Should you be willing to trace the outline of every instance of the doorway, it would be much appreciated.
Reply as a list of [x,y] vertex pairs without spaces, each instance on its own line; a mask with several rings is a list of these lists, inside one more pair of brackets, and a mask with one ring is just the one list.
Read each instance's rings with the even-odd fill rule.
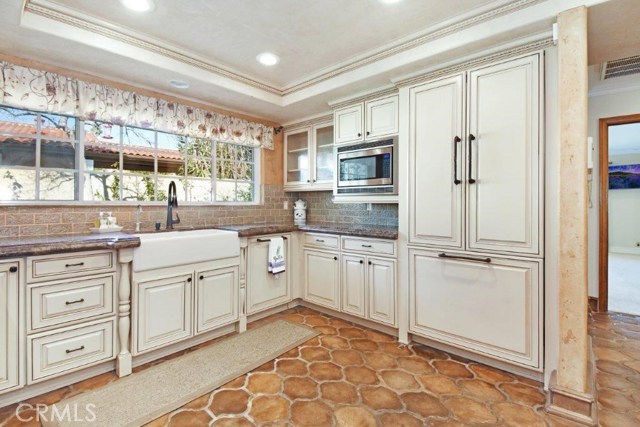
[[640,219],[640,152],[640,114],[600,119],[599,124],[600,189],[600,234],[599,302],[599,312],[612,311],[640,315]]

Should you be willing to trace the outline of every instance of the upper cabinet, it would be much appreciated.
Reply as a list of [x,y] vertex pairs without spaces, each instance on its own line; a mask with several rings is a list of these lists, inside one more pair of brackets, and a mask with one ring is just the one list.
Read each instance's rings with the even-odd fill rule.
[[333,154],[333,125],[330,121],[311,126],[288,131],[284,133],[285,153],[285,190],[292,191],[324,191],[333,189],[333,179],[335,167],[335,162]]
[[393,135],[398,133],[398,95],[392,95],[363,102],[343,108],[334,111],[335,144],[343,144],[371,140],[386,136]]
[[[475,69],[469,72],[411,87],[409,91],[410,107],[410,210],[409,243],[465,250],[520,254],[541,256],[542,210],[540,119],[540,92],[539,55],[531,55]],[[465,119],[464,104],[467,108]]]

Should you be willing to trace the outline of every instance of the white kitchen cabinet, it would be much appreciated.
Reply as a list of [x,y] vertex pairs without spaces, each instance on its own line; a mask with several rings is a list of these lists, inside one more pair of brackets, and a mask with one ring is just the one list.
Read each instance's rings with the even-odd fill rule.
[[284,171],[285,191],[327,191],[332,189],[335,166],[333,136],[334,138],[333,123],[326,122],[303,128],[286,131],[284,135],[285,147]]
[[376,139],[384,136],[393,135],[398,133],[398,96],[394,95],[367,102],[365,104],[365,139]]
[[[540,120],[540,56],[536,54],[476,69],[469,72],[414,86],[409,89],[410,129],[409,133],[410,187],[409,243],[446,248],[541,256],[542,210]],[[463,105],[467,104],[467,122],[463,118]],[[466,75],[469,84],[463,86]]]
[[469,136],[468,205],[468,248],[475,250],[509,252],[535,255],[539,253],[539,238],[541,227],[540,177],[539,102],[540,93],[538,56],[534,55],[471,71],[469,75]]
[[20,311],[19,294],[18,292],[20,283],[19,278],[20,271],[18,262],[0,262],[0,393],[6,392],[20,386],[19,359],[19,315]]
[[396,275],[395,260],[347,253],[342,253],[342,311],[350,314],[393,326],[395,326],[396,312],[396,292],[395,279]]
[[335,144],[344,144],[377,139],[381,137],[398,134],[398,95],[395,94],[359,103],[336,110],[334,114]]
[[201,333],[233,322],[238,320],[239,270],[237,266],[222,268],[196,272],[196,308],[196,333]]
[[193,335],[192,316],[193,274],[178,274],[165,277],[138,282],[134,282],[137,293],[137,342],[135,346],[136,353],[140,353],[184,339]]
[[305,268],[304,279],[304,299],[319,305],[338,310],[340,309],[340,271],[339,254],[334,252],[327,252],[304,249]]
[[342,287],[342,311],[351,314],[362,317],[366,317],[367,312],[366,308],[367,304],[366,295],[366,257],[357,255],[345,254],[342,257],[341,283]]
[[277,274],[268,273],[268,251],[270,238],[280,236],[262,236],[250,239],[248,243],[247,264],[247,305],[246,303],[247,314],[251,314],[289,302],[291,300],[290,277],[290,272],[292,260],[290,256],[289,238],[285,239],[285,258],[287,263],[285,272]]
[[421,336],[502,360],[538,370],[542,368],[540,347],[542,288],[540,283],[542,271],[542,260],[525,261],[493,256],[471,256],[464,253],[459,254],[447,253],[448,257],[443,257],[437,252],[420,249],[409,249],[410,286],[410,331]]
[[334,113],[334,118],[335,144],[341,144],[362,141],[364,140],[363,126],[364,104],[359,102],[358,104],[337,110]]
[[410,126],[410,178],[409,193],[410,207],[409,240],[410,244],[421,244],[457,248],[463,248],[463,189],[462,176],[463,124],[464,80],[461,74],[410,88],[410,109],[411,113]]
[[368,309],[368,318],[372,320],[394,326],[395,324],[396,290],[395,283],[396,272],[394,260],[384,259],[380,258],[368,257],[367,262],[368,266],[367,273]]

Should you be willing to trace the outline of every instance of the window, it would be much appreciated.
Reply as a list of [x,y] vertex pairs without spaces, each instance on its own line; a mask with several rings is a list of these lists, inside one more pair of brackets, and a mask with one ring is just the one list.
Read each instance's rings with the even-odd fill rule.
[[79,121],[75,117],[40,113],[0,106],[0,200],[33,201],[79,201],[102,202],[110,201],[137,202],[166,201],[169,182],[176,181],[180,200],[196,203],[229,202],[247,203],[257,201],[256,189],[258,149],[219,142],[204,138],[194,138],[154,130],[94,121]]

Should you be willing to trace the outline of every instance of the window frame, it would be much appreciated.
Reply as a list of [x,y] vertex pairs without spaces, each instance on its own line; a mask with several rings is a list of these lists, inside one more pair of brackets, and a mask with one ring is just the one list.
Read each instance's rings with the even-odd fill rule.
[[[43,115],[66,116],[75,120],[75,139],[64,140],[75,145],[75,169],[52,168],[42,167],[41,162],[41,151],[43,138],[40,120],[36,121],[36,135],[30,135],[6,132],[1,132],[0,136],[30,137],[35,140],[35,166],[0,166],[0,168],[33,171],[36,179],[33,190],[36,196],[36,200],[0,200],[0,206],[48,205],[97,206],[105,205],[114,206],[128,206],[135,205],[152,206],[165,205],[167,201],[157,200],[148,201],[128,200],[122,200],[123,194],[123,178],[127,176],[141,177],[140,173],[126,171],[124,163],[125,133],[127,128],[137,129],[154,132],[153,161],[153,171],[151,176],[154,182],[154,200],[158,197],[159,179],[166,177],[159,174],[158,159],[158,134],[162,133],[186,138],[187,145],[193,137],[150,128],[128,125],[121,125],[95,120],[82,120],[75,116],[68,114],[45,112],[16,107],[0,104],[0,108],[9,108],[30,113],[39,118]],[[186,184],[183,194],[179,195],[180,204],[188,206],[249,206],[262,205],[261,148],[253,147],[205,138],[211,140],[211,182],[210,201],[187,201],[187,193]],[[87,168],[87,160],[85,156],[86,123],[95,123],[99,125],[108,124],[119,127],[118,156],[118,172],[103,174],[117,176],[120,181],[118,200],[86,200],[84,194],[86,181],[92,170]],[[253,189],[251,201],[216,201],[217,179],[217,144],[228,144],[251,149],[253,153],[253,172],[252,181]],[[68,172],[76,175],[74,193],[74,200],[48,200],[40,199],[40,178],[42,171]],[[190,157],[185,151],[184,158],[184,174],[174,179],[189,181],[187,162]],[[60,139],[50,138],[56,141]]]

